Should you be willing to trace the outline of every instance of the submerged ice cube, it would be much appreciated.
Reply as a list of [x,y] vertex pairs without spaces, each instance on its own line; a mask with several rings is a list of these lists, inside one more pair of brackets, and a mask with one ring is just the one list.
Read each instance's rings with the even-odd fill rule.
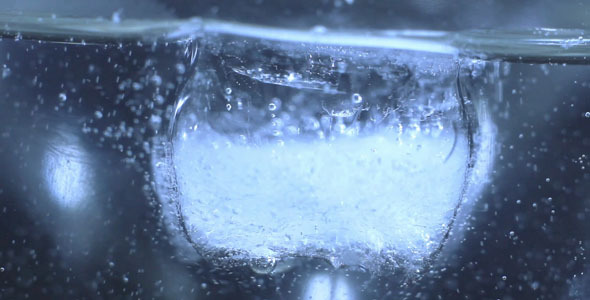
[[337,265],[361,265],[368,268],[377,268],[385,263],[407,267],[420,265],[442,246],[451,228],[471,179],[472,169],[480,148],[475,141],[477,123],[470,100],[462,95],[458,77],[459,65],[454,57],[395,51],[304,45],[274,45],[254,40],[235,40],[218,37],[202,42],[195,78],[188,84],[178,104],[171,134],[162,140],[155,161],[159,192],[164,201],[170,226],[202,256],[234,260],[278,260],[295,256],[322,257]]
[[290,253],[317,255],[326,251],[332,256],[345,256],[348,264],[360,253],[388,253],[394,255],[423,257],[438,247],[460,198],[467,167],[468,148],[466,138],[455,139],[452,132],[446,132],[436,139],[408,136],[386,131],[366,137],[343,138],[332,142],[318,141],[289,141],[284,144],[242,145],[206,129],[199,129],[188,137],[177,142],[174,152],[174,163],[179,189],[183,193],[178,201],[193,241],[205,247],[243,251],[253,257],[281,256]]

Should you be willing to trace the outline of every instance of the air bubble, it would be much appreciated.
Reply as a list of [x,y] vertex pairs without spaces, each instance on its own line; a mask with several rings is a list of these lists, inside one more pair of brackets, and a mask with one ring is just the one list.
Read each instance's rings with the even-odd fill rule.
[[585,112],[584,116],[587,118],[590,118],[590,112]]
[[103,116],[102,112],[100,111],[95,111],[94,115],[97,119],[101,119]]
[[117,24],[121,22],[122,9],[120,9],[112,13],[111,20],[113,23],[117,23]]
[[230,95],[232,93],[232,89],[228,87],[225,89],[225,93],[228,95]]
[[154,114],[150,116],[149,122],[150,126],[154,129],[158,130],[161,126],[162,122],[162,120],[161,116]]
[[281,100],[277,98],[273,98],[269,104],[268,103],[268,107],[269,111],[275,111],[279,109],[280,109],[281,104]]
[[5,65],[3,65],[2,74],[2,79],[4,79],[10,76],[11,74],[11,69],[9,68]]
[[58,96],[60,101],[65,102],[67,99],[67,95],[64,93],[60,93]]
[[177,73],[182,74],[184,74],[186,71],[186,69],[184,65],[180,63],[178,63],[178,65],[177,63],[175,67],[177,72]]
[[276,259],[274,258],[269,258],[265,259],[259,259],[251,261],[250,266],[252,270],[258,274],[268,274],[272,272],[275,267],[276,263]]
[[305,130],[314,131],[320,128],[320,123],[316,118],[310,117],[305,117],[303,120],[304,128]]
[[159,75],[155,74],[154,74],[151,79],[151,81],[154,85],[159,86],[162,84],[162,79]]
[[354,104],[358,104],[362,102],[363,100],[362,96],[360,94],[356,93],[355,92],[352,96],[352,101]]
[[227,103],[229,104],[226,104],[226,108],[229,112],[230,111],[232,107],[231,104]]

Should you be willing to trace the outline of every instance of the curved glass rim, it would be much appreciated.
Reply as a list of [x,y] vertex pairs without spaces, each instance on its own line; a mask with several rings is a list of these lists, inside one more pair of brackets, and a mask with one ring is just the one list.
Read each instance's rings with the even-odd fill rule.
[[105,18],[88,18],[58,17],[54,15],[25,15],[0,13],[0,24],[3,24],[3,36],[27,39],[42,39],[75,44],[84,43],[102,43],[115,40],[126,40],[130,39],[175,41],[222,34],[284,42],[350,47],[389,49],[425,52],[473,58],[478,59],[516,61],[523,62],[590,63],[590,38],[583,29],[533,28],[529,30],[477,30],[455,31],[415,30],[382,30],[372,31],[332,30],[317,26],[308,30],[302,30],[258,25],[195,17],[187,19],[126,19],[115,22]]

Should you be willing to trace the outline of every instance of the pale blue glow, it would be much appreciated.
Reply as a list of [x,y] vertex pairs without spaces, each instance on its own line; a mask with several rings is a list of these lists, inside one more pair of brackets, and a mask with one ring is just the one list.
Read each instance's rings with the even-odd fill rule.
[[316,300],[353,300],[355,299],[352,288],[345,278],[338,276],[337,278],[333,278],[327,274],[319,274],[313,276],[308,282],[305,287],[303,299]]
[[319,300],[331,300],[331,289],[332,289],[330,276],[326,274],[321,274],[313,277],[308,283],[306,287],[305,293],[303,299]]
[[74,137],[68,137],[60,136],[53,139],[50,144],[51,146],[46,152],[43,161],[43,174],[52,199],[64,208],[75,208],[81,205],[88,198],[91,187],[90,175],[93,170],[90,167],[86,162],[88,161],[87,154],[78,144]]

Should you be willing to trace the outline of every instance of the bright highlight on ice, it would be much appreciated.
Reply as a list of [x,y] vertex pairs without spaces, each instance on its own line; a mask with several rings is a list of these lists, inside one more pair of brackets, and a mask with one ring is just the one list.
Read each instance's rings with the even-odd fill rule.
[[333,142],[309,141],[288,142],[282,145],[241,146],[211,132],[197,130],[186,139],[180,138],[175,149],[174,160],[178,182],[182,195],[179,201],[194,241],[212,248],[240,250],[253,257],[280,256],[287,253],[319,254],[322,250],[349,263],[369,253],[375,255],[383,252],[408,257],[423,257],[437,248],[460,199],[466,173],[468,150],[465,138],[460,136],[453,151],[454,137],[451,131],[436,139],[403,137],[398,139],[396,133],[384,133],[367,137],[345,138]]

